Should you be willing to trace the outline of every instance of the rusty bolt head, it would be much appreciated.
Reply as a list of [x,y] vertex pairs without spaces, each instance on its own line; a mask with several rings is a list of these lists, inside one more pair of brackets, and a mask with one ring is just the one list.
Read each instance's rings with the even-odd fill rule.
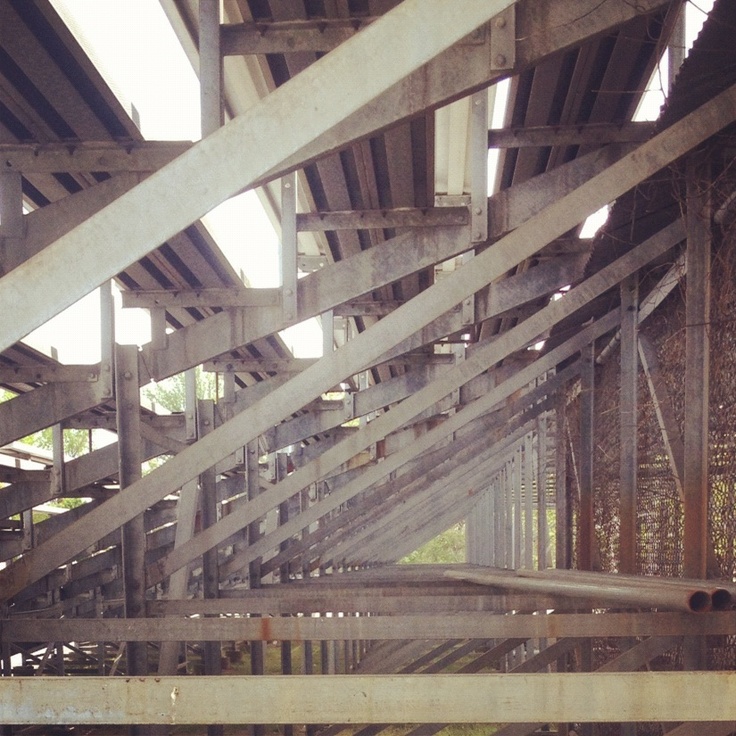
[[496,64],[499,68],[505,65],[507,61],[506,56],[502,54],[498,54],[495,59]]
[[502,16],[496,19],[495,24],[496,28],[501,29],[505,28],[507,24],[506,18]]

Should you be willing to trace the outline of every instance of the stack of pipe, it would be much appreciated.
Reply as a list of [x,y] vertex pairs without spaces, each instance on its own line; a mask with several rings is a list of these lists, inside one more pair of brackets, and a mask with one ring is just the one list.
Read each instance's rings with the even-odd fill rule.
[[713,610],[726,610],[730,608],[736,595],[736,586],[707,580],[691,580],[570,570],[509,570],[480,566],[464,566],[457,569],[449,569],[444,573],[448,577],[493,587],[523,592],[540,593],[597,602],[601,608],[616,607],[652,608],[695,613],[703,613]]

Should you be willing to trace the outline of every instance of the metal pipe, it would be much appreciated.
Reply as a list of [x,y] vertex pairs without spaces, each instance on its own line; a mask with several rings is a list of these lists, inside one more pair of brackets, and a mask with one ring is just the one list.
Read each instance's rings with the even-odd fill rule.
[[483,585],[505,589],[552,594],[567,597],[598,601],[601,607],[630,606],[645,608],[656,608],[694,613],[702,613],[712,610],[712,599],[710,593],[705,590],[696,588],[653,585],[649,587],[622,581],[603,584],[588,580],[566,579],[562,576],[551,577],[520,575],[513,571],[504,571],[480,566],[476,568],[465,568],[461,570],[447,570],[444,575],[453,579],[465,580]]
[[521,576],[538,577],[544,579],[560,578],[594,582],[603,585],[622,583],[628,585],[636,585],[648,588],[662,587],[686,590],[702,590],[711,596],[713,610],[728,610],[733,604],[736,593],[736,586],[730,586],[726,583],[712,580],[699,580],[680,578],[667,578],[655,576],[636,575],[575,570],[556,569],[540,571],[520,570],[516,572]]

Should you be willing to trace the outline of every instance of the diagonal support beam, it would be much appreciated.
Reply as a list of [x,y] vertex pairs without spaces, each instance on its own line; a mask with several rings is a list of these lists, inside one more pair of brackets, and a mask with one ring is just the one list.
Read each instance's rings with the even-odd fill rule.
[[[114,276],[229,197],[252,185],[286,158],[328,131],[510,5],[514,0],[458,0],[450,5],[442,0],[408,0],[268,96],[262,102],[237,117],[88,220],[3,278],[0,294],[0,351],[5,349],[110,278]],[[12,306],[27,300],[30,283],[40,298],[34,309],[20,313]],[[373,74],[364,75],[365,64],[370,58]],[[383,48],[385,53],[376,58],[375,48]],[[162,195],[174,187],[176,196]],[[217,170],[217,176],[202,175]]]
[[[391,345],[411,334],[509,270],[552,240],[571,229],[591,213],[658,171],[730,123],[736,116],[736,89],[734,85],[626,156],[584,185],[521,225],[493,246],[474,258],[471,269],[464,267],[419,295],[365,332],[273,392],[266,402],[260,401],[94,511],[41,548],[36,549],[0,572],[0,586],[6,600],[88,546],[100,535],[123,523],[211,465],[213,458],[222,458],[304,404],[362,369]],[[464,362],[457,375],[461,385],[493,362],[487,359],[484,365],[470,359]],[[516,349],[520,333],[511,331],[501,338]],[[546,324],[535,315],[523,324],[536,330]],[[0,309],[0,334],[6,314]],[[579,293],[587,301],[593,296],[585,290]],[[571,292],[557,303],[570,303]]]
[[[185,559],[176,562],[172,554],[154,577],[149,578],[150,585],[192,559],[208,547],[221,542],[243,525],[265,514],[274,504],[282,502],[329,470],[347,461],[363,449],[395,429],[490,366],[527,344],[562,319],[636,270],[674,246],[685,235],[682,223],[677,221],[570,292],[562,299],[552,303],[527,320],[490,343],[478,348],[470,357],[406,400],[282,482],[278,487],[278,500],[274,491],[247,507],[232,513],[217,525],[221,530],[208,539],[203,533],[189,543],[190,551],[183,548],[177,552]],[[441,437],[488,410],[504,396],[499,395],[513,380],[492,391],[417,440],[411,451],[432,446]],[[323,514],[312,508],[272,533],[282,541]],[[380,464],[367,470],[363,476],[379,480],[404,461],[404,454],[398,452]],[[338,493],[332,494],[324,503],[336,505],[348,500],[361,489],[356,481]],[[390,316],[333,355],[339,356],[340,352],[365,340],[369,342],[374,331],[392,320]],[[270,550],[258,543],[242,554],[256,556]],[[451,281],[449,276],[444,282],[424,292],[412,301],[419,300]],[[474,258],[473,265],[493,254],[491,249]],[[531,380],[523,370],[514,377],[517,382]],[[467,266],[456,272],[462,278]],[[380,345],[370,343],[371,348],[380,350]],[[517,387],[522,388],[526,383],[518,383]],[[470,274],[464,281],[473,280]]]

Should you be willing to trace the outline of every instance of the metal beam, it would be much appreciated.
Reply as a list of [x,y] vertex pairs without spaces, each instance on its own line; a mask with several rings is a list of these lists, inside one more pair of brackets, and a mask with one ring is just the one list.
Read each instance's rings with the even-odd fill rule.
[[620,443],[620,515],[619,572],[634,573],[636,569],[637,537],[638,528],[637,515],[637,485],[638,463],[637,449],[638,427],[638,376],[639,372],[638,351],[638,274],[633,274],[623,281],[620,288],[622,316],[621,334],[620,371],[619,429]]
[[[117,405],[119,472],[121,488],[129,486],[141,478],[141,438],[140,405],[137,345],[118,345],[115,354],[115,386]],[[130,619],[145,617],[145,564],[146,538],[143,512],[124,524],[121,529],[122,549],[122,566],[125,616]],[[146,644],[136,641],[126,641],[127,674],[132,675],[144,675],[148,673]]]
[[431,208],[403,208],[379,210],[334,211],[297,214],[297,230],[302,231],[329,231],[365,229],[382,229],[412,227],[446,227],[465,226],[469,224],[470,218],[467,207],[435,207]]
[[[400,405],[360,430],[361,440],[355,435],[278,485],[278,495],[273,492],[245,508],[235,511],[219,523],[220,531],[210,539],[203,533],[189,543],[190,551],[182,550],[170,556],[148,580],[151,584],[199,554],[202,547],[221,541],[239,528],[263,515],[271,506],[284,500],[315,479],[308,473],[317,471],[321,474],[349,459],[363,448],[405,422],[416,412],[414,405],[424,408],[438,397],[445,395],[488,366],[490,354],[498,361],[505,355],[504,344],[508,342],[516,348],[525,344],[564,315],[573,311],[594,295],[609,287],[632,267],[631,262],[643,257],[645,262],[656,256],[652,253],[645,255],[654,245],[654,254],[670,248],[682,237],[682,223],[676,222],[665,231],[633,251],[566,295],[565,299],[553,303],[534,317],[474,354],[442,379],[409,397]],[[488,409],[501,398],[501,390],[489,392],[485,397],[419,439],[411,451],[416,451],[421,446],[429,447],[457,424],[461,426]],[[283,540],[323,514],[325,507],[332,507],[346,500],[363,487],[355,483],[321,502],[321,509],[313,507],[274,533]],[[401,452],[368,470],[363,477],[378,480],[393,469],[393,463],[402,464]],[[243,560],[268,551],[269,547],[260,543],[242,554]],[[519,389],[536,374],[532,368],[527,379],[523,370],[515,378]],[[239,561],[229,567],[242,566]]]
[[643,613],[639,612],[592,614],[573,613],[540,615],[524,614],[499,615],[471,612],[440,616],[429,614],[358,617],[291,617],[263,618],[249,617],[159,618],[35,619],[13,618],[4,620],[0,640],[4,642],[47,641],[190,641],[349,640],[451,639],[600,637],[733,635],[736,631],[733,611],[694,615],[689,613]]
[[[451,8],[439,0],[405,0],[399,6],[286,84],[215,132],[69,233],[3,277],[0,295],[0,350],[3,350],[119,272],[231,196],[252,185],[291,154],[327,132],[506,7],[514,0],[456,0]],[[20,313],[12,307],[28,296],[28,284],[34,284],[35,293],[44,297],[34,301],[34,309]],[[170,184],[185,182],[174,202],[159,196]],[[378,69],[374,50],[379,46],[385,50]],[[366,77],[362,72],[370,58],[374,73]],[[312,100],[308,111],[299,103],[306,97]],[[219,175],[214,178],[203,174],[215,167]],[[364,79],[360,85],[353,84],[356,78]]]
[[[298,316],[292,323],[283,322],[281,310],[218,314],[169,335],[167,351],[144,348],[143,360],[152,378],[160,379],[276,332],[294,323],[319,315],[403,277],[467,251],[469,239],[467,229],[459,226],[435,231],[425,228],[391,239],[300,280],[298,286]],[[623,153],[614,146],[609,146],[491,197],[489,203],[491,235],[495,239],[517,227],[563,194],[568,194],[619,159]],[[501,297],[507,292],[528,293],[530,300],[539,296],[522,290],[520,284],[505,278],[486,293],[482,291],[477,299],[478,319],[490,318],[493,308],[512,309]],[[429,340],[416,337],[391,351],[390,355],[400,354],[463,328],[459,315],[451,313],[440,318],[438,324],[423,330]],[[561,271],[567,268],[571,270],[569,283],[579,278],[574,265],[554,259]]]
[[[105,504],[53,540],[0,571],[3,596],[11,596],[93,542],[103,525],[119,524],[196,475],[214,456],[225,457],[246,439],[252,439],[295,409],[362,369],[394,343],[407,336],[504,273],[549,242],[578,224],[585,216],[668,164],[732,120],[736,103],[736,86],[716,97],[527,222],[475,258],[470,269],[464,267],[423,292],[353,340],[268,395],[268,408],[260,401]],[[489,352],[467,360],[448,374],[455,374],[447,385],[451,391],[498,360],[504,343],[510,352],[534,338],[573,303],[570,294],[551,305],[500,338]],[[658,248],[668,249],[680,226],[678,222],[635,252],[649,261]],[[416,394],[387,415],[416,414],[434,401],[434,392]],[[589,287],[609,288],[613,272],[607,267],[580,292],[581,305],[593,297]],[[379,431],[384,416],[371,423]],[[0,308],[0,334],[4,313]],[[366,33],[380,25],[377,21]],[[222,521],[208,531],[217,530]]]
[[193,143],[186,141],[128,141],[121,143],[110,141],[85,141],[70,143],[0,143],[0,160],[8,170],[28,174],[66,172],[106,172],[110,173],[135,172],[152,172],[167,164],[190,148]]
[[280,294],[278,289],[234,288],[171,289],[173,290],[139,290],[122,292],[122,307],[152,308],[223,307],[237,307],[244,308],[278,306],[280,302]]
[[311,144],[304,147],[267,175],[264,180],[276,178],[285,171],[302,166],[319,156],[337,149],[349,142],[360,139],[402,120],[438,106],[503,78],[535,66],[547,57],[578,45],[589,38],[601,35],[641,14],[650,13],[668,4],[671,0],[641,0],[635,5],[628,3],[602,3],[598,0],[580,0],[574,4],[566,0],[547,0],[541,21],[538,4],[531,2],[518,3],[515,7],[516,18],[515,47],[516,57],[513,70],[499,69],[494,63],[492,44],[493,33],[481,43],[457,44],[418,71],[394,86],[359,112],[349,116],[329,135],[322,136]]
[[363,27],[374,21],[373,16],[347,19],[296,20],[277,22],[228,24],[221,27],[222,52],[224,56],[307,52],[324,53],[329,52],[353,36]]
[[0,679],[0,704],[5,720],[17,724],[124,724],[132,722],[190,724],[221,722],[236,724],[261,723],[425,723],[572,722],[695,721],[736,719],[736,698],[732,697],[736,675],[731,672],[639,672],[635,673],[549,673],[541,674],[395,675],[375,676],[347,675],[272,677],[233,676],[224,678],[190,677],[133,678],[109,677],[13,677]]
[[654,124],[650,122],[634,122],[621,125],[611,124],[599,124],[548,126],[517,128],[493,129],[488,131],[488,148],[512,148],[557,146],[561,145],[596,146],[613,143],[638,143],[647,140],[654,133]]
[[684,508],[683,570],[686,577],[707,577],[709,475],[709,401],[711,257],[712,237],[711,226],[712,208],[710,187],[711,183],[709,167],[704,166],[691,155],[687,165],[687,246],[686,257],[687,267],[685,315],[686,344],[684,398],[685,405],[684,442]]

